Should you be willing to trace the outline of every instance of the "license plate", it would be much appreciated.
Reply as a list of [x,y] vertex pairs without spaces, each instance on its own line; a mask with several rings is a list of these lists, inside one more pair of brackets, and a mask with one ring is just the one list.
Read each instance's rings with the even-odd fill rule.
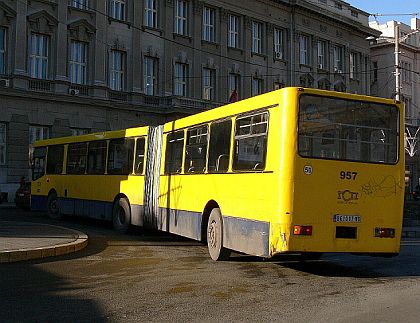
[[333,222],[346,223],[360,223],[361,221],[361,216],[357,215],[349,215],[335,214],[333,217]]

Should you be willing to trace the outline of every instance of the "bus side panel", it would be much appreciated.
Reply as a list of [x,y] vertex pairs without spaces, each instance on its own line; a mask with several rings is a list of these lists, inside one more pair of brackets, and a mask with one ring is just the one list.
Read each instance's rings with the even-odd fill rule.
[[228,216],[223,216],[223,244],[226,248],[253,255],[268,257],[270,254],[269,250],[270,224],[267,222],[251,220]]
[[196,212],[163,208],[159,208],[159,213],[157,227],[160,230],[168,232],[186,237],[197,240],[201,240],[201,231],[202,217],[200,212]]
[[35,195],[31,195],[31,210],[34,211],[46,211],[47,209],[47,196]]

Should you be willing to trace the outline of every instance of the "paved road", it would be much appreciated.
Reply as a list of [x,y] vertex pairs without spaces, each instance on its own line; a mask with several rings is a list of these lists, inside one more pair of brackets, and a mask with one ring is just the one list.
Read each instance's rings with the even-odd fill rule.
[[89,244],[87,248],[77,253],[52,259],[0,265],[0,316],[2,321],[119,322],[168,321],[180,322],[191,321],[217,321],[348,322],[398,321],[418,322],[420,317],[420,241],[405,242],[399,257],[388,259],[336,254],[325,256],[319,261],[301,262],[295,257],[287,256],[269,260],[235,254],[229,262],[216,263],[210,260],[205,246],[196,242],[165,234],[138,231],[128,235],[115,234],[109,226],[100,222],[77,219],[66,219],[60,222],[51,221],[40,214],[31,214],[21,211],[0,210],[0,220],[18,219],[59,225],[83,231],[89,235]]

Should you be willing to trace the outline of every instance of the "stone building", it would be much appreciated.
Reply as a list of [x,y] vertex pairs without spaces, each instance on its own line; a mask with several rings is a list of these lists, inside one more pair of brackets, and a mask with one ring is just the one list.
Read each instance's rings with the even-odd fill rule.
[[233,93],[240,99],[285,86],[304,86],[366,94],[370,92],[370,58],[368,36],[378,37],[380,33],[368,27],[368,14],[340,0],[224,0],[0,0],[0,136],[0,191],[9,192],[10,200],[21,176],[28,176],[29,152],[32,141],[44,138],[116,129],[153,123],[158,123],[184,115],[199,112],[228,102]]
[[[400,86],[400,100],[404,103],[405,107],[406,141],[408,144],[418,141],[420,134],[417,130],[420,126],[420,19],[416,18],[411,18],[411,26],[406,24],[394,21],[389,21],[383,24],[374,21],[370,23],[371,27],[376,29],[381,32],[381,36],[376,40],[371,42],[372,80],[371,91],[372,95],[388,98],[395,98],[396,91],[395,68],[395,31],[397,24],[399,31],[398,37],[399,47]],[[406,168],[410,173],[410,178],[409,189],[412,190],[416,185],[420,184],[420,164],[419,151],[413,155],[414,150],[406,154]],[[419,144],[417,144],[417,151]]]

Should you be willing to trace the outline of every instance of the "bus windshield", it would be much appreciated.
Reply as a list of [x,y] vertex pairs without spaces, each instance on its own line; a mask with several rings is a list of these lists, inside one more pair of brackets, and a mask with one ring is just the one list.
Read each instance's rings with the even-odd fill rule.
[[398,162],[399,124],[399,112],[397,106],[377,103],[303,94],[299,101],[298,147],[300,156],[305,157],[363,162],[392,164]]

